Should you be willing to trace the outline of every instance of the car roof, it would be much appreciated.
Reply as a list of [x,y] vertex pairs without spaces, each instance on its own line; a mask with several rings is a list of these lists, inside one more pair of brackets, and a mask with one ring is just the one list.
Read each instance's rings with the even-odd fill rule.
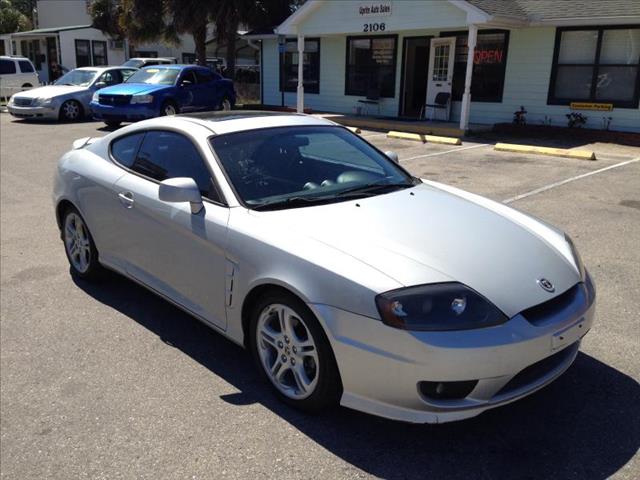
[[142,67],[141,70],[148,69],[146,68],[155,69],[176,69],[180,70],[188,68],[203,69],[208,70],[206,71],[211,71],[211,69],[205,66],[190,64],[160,64],[158,65],[151,65]]
[[21,60],[29,60],[27,57],[15,55],[2,55],[0,58],[1,59]]
[[[194,122],[204,126],[216,134],[223,134],[236,132],[274,127],[297,126],[329,126],[338,124],[323,118],[309,115],[286,112],[264,111],[239,111],[211,112],[205,112],[179,115],[175,118],[180,118]],[[172,117],[163,117],[169,119]]]

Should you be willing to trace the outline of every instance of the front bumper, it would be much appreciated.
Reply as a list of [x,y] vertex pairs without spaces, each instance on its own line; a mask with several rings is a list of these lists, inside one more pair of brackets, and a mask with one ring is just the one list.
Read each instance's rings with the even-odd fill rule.
[[[337,361],[344,388],[341,405],[391,419],[417,423],[441,423],[473,417],[488,409],[509,403],[533,393],[551,382],[563,373],[575,361],[581,339],[591,328],[594,319],[595,301],[585,309],[535,326],[520,313],[504,324],[484,329],[442,332],[414,332],[395,329],[385,325],[380,321],[325,305],[313,304],[309,305],[325,327]],[[422,385],[444,382],[465,382],[476,381],[470,392],[459,398],[437,399],[425,395]]]
[[159,115],[159,108],[155,103],[147,104],[108,105],[101,104],[92,101],[90,104],[92,114],[95,119],[105,121],[119,121],[123,122],[130,121],[136,121],[158,117]]
[[9,112],[13,117],[28,119],[58,119],[59,112],[58,111],[58,106],[53,104],[45,106],[33,106],[21,107],[10,103],[6,106]]

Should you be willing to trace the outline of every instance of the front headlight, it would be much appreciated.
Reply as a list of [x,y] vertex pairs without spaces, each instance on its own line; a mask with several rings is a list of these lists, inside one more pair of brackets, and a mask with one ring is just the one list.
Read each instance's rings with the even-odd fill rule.
[[152,103],[153,101],[153,96],[151,95],[132,95],[130,103],[133,104],[145,104]]
[[97,103],[99,102],[99,94],[96,90],[93,95],[91,101]]
[[581,280],[584,281],[585,279],[585,268],[581,258],[577,249],[570,236],[565,233],[565,239],[569,246],[576,266],[579,272]]
[[52,98],[37,98],[33,104],[35,106],[43,106],[50,105],[52,101]]
[[500,324],[505,322],[509,319],[489,301],[476,292],[459,283],[442,283],[404,288],[384,293],[376,296],[376,305],[384,323],[392,327],[408,330],[433,331],[459,330],[480,328]]

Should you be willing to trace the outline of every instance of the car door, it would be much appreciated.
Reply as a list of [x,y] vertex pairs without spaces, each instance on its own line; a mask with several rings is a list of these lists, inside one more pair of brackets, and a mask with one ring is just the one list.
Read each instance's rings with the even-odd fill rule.
[[196,77],[193,69],[185,69],[181,74],[178,80],[176,96],[179,106],[181,112],[188,112],[197,109],[197,104],[196,99],[198,86]]
[[[188,137],[173,131],[153,130],[146,133],[131,165],[125,165],[129,171],[115,183],[115,188],[122,210],[118,230],[122,238],[119,244],[120,254],[124,262],[126,272],[137,280],[166,296],[208,322],[222,329],[226,329],[225,304],[225,247],[229,209],[220,202],[217,188],[199,150]],[[167,203],[158,198],[159,182],[166,178],[189,177],[195,180],[203,196],[205,208],[193,215],[189,203]]]
[[203,68],[196,70],[197,86],[197,92],[195,97],[199,110],[212,110],[217,108],[221,102],[219,91],[216,89],[215,85],[213,72],[206,69]]

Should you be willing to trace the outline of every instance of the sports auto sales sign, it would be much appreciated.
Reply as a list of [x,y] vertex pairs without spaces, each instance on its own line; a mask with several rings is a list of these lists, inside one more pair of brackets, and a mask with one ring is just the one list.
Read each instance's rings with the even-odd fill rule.
[[392,12],[391,1],[383,2],[360,3],[358,11],[360,17],[373,17],[390,16]]

